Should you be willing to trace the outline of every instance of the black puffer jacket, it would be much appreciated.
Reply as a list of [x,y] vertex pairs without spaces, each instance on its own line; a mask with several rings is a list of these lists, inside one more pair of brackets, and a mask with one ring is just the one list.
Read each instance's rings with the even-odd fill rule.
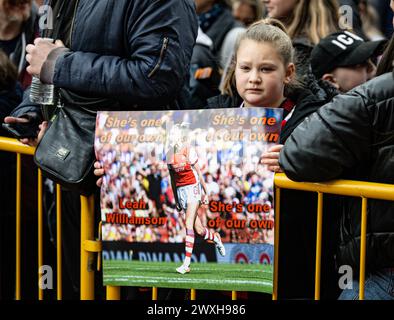
[[[325,181],[339,178],[372,182],[394,184],[394,83],[393,74],[387,73],[368,82],[344,95],[339,95],[330,103],[321,108],[296,128],[286,143],[280,157],[280,164],[289,178],[298,181]],[[394,203],[385,201],[370,199],[368,203],[367,242],[367,270],[372,271],[383,268],[394,266]],[[339,263],[353,266],[357,270],[359,265],[361,216],[361,199],[346,198],[341,219],[341,244],[339,249],[338,258]]]

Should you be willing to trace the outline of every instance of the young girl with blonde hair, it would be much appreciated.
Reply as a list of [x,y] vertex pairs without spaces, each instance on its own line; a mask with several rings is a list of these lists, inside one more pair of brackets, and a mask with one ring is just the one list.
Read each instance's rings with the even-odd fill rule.
[[294,48],[283,24],[277,20],[268,18],[254,23],[239,37],[234,50],[234,55],[221,87],[222,95],[214,97],[208,100],[208,108],[249,107],[261,107],[284,108],[284,121],[281,141],[285,140],[294,128],[302,119],[322,105],[325,101],[319,99],[297,81],[294,59]]

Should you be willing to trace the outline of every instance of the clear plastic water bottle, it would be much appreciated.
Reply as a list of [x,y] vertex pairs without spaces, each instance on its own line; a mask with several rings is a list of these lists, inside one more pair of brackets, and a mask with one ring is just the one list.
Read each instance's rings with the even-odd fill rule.
[[38,77],[34,76],[33,76],[31,85],[30,90],[30,100],[31,102],[43,105],[55,105],[56,103],[56,97],[55,86],[51,84],[43,84]]

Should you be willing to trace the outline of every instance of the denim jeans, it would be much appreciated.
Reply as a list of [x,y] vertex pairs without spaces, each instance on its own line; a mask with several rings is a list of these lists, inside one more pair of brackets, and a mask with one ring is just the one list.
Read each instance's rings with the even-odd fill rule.
[[[394,300],[394,269],[385,269],[380,271],[373,273],[368,276],[365,281],[365,291],[364,300]],[[344,289],[340,296],[339,300],[359,300],[359,280],[353,280],[353,289]]]

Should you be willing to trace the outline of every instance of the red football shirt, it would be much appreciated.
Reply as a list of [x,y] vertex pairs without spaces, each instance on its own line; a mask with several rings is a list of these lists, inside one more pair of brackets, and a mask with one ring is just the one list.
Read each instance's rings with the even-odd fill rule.
[[171,167],[174,173],[174,178],[176,186],[179,187],[189,185],[196,184],[197,182],[195,174],[193,167],[198,161],[196,152],[192,149],[185,147],[171,157],[170,162]]

